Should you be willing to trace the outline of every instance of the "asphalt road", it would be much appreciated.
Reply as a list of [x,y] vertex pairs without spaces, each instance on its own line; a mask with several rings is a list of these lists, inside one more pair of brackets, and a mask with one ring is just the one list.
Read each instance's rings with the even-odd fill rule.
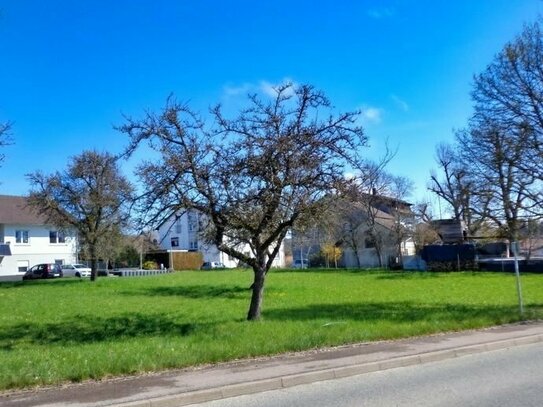
[[437,362],[377,372],[336,380],[320,382],[283,389],[200,404],[207,407],[282,407],[305,406],[317,407],[404,406],[475,406],[479,407],[492,406],[543,406],[543,343],[539,343],[483,353]]

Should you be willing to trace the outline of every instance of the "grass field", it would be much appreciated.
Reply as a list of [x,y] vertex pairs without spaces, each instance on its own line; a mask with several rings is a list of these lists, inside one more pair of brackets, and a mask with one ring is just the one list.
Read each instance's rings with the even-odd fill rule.
[[[151,277],[129,278],[103,278],[94,283],[74,279],[0,284],[0,389],[59,383],[187,366],[247,357],[357,342],[397,338],[446,331],[467,329],[517,321],[519,317],[514,276],[509,274],[471,273],[401,273],[322,270],[324,271],[272,272],[268,277],[261,321],[254,323],[244,321],[249,302],[252,273],[248,271],[186,272]],[[522,280],[527,319],[537,319],[543,316],[543,275],[525,275]]]

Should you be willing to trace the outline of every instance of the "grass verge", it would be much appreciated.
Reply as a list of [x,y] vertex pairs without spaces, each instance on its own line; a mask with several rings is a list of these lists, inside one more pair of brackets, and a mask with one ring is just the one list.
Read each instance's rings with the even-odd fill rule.
[[[250,295],[251,271],[186,272],[143,278],[102,278],[95,283],[73,279],[0,284],[0,302],[3,311],[0,316],[0,390],[129,374],[328,346],[490,326],[519,320],[514,278],[511,274],[485,273],[402,273],[318,270],[270,272],[265,292],[262,320],[253,324],[245,321]],[[543,314],[543,275],[525,275],[522,280],[527,319],[540,319]]]

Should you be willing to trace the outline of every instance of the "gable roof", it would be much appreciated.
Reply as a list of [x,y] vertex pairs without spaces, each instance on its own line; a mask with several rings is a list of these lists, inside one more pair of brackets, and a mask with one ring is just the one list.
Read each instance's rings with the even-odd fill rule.
[[41,215],[36,211],[30,207],[29,208],[28,202],[26,197],[18,196],[0,195],[0,224],[14,224],[37,225],[44,225],[47,223],[45,217]]

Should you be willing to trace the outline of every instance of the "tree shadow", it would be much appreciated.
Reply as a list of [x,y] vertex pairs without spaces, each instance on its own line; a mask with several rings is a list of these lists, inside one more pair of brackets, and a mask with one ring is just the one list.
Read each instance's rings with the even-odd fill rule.
[[381,280],[396,280],[417,279],[437,278],[441,277],[440,273],[419,271],[403,271],[401,272],[390,272],[376,277],[376,279]]
[[487,305],[483,306],[456,304],[423,304],[411,302],[398,302],[337,304],[315,304],[303,307],[293,308],[264,310],[263,315],[266,320],[289,321],[299,321],[319,319],[364,321],[384,321],[398,323],[405,323],[421,321],[446,320],[459,322],[471,319],[484,318],[489,318],[499,321],[505,319],[509,320],[518,313],[517,306],[493,306]]
[[369,268],[327,268],[309,267],[311,268],[299,269],[273,269],[273,273],[285,273],[308,274],[342,274],[346,273],[359,274],[381,274],[389,271],[383,269]]
[[210,324],[180,323],[163,315],[126,314],[124,315],[104,318],[89,316],[78,316],[64,322],[40,324],[24,323],[6,327],[0,332],[0,349],[8,350],[13,347],[13,342],[28,342],[41,345],[56,344],[65,344],[97,342],[127,338],[157,336],[187,336],[198,330],[206,329]]
[[246,298],[250,290],[248,286],[244,287],[240,286],[227,286],[205,285],[193,285],[189,286],[170,286],[152,287],[136,291],[125,292],[122,294],[133,295],[164,296],[176,296],[194,299],[209,298],[221,298],[242,299]]
[[27,280],[12,282],[0,282],[0,289],[12,289],[16,288],[23,289],[32,286],[47,285],[50,287],[64,287],[74,285],[76,284],[89,283],[89,279],[83,279],[73,277],[75,278],[67,278],[45,279]]

